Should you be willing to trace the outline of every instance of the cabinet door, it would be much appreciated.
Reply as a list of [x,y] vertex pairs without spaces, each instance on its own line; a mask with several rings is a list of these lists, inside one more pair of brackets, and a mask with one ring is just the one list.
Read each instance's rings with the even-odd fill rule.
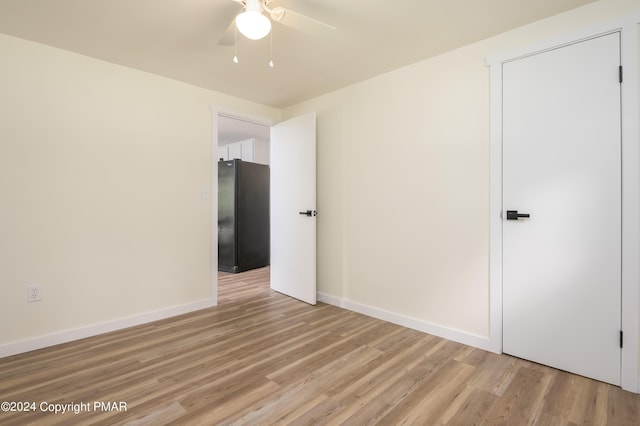
[[243,159],[242,156],[242,151],[241,146],[239,143],[236,143],[228,145],[228,160],[239,159]]
[[253,149],[253,162],[268,165],[269,163],[269,141],[259,139],[255,139]]
[[254,160],[254,143],[253,139],[251,139],[239,143],[241,148],[241,159],[244,161],[253,162]]
[[229,160],[228,147],[229,146],[225,145],[223,146],[219,146],[218,149],[218,160],[223,159],[221,160],[225,161]]

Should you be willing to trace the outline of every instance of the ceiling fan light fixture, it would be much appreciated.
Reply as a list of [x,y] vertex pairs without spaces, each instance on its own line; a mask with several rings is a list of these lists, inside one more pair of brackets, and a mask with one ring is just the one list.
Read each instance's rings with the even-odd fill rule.
[[267,36],[271,30],[271,21],[259,11],[253,10],[248,10],[236,16],[236,24],[238,31],[246,37],[253,40],[258,40]]

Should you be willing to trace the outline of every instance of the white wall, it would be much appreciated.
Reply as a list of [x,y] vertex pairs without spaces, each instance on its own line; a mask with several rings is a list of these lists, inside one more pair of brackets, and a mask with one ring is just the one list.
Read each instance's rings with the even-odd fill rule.
[[[212,179],[212,127],[210,103],[278,119],[280,111],[175,81],[0,34],[0,216],[0,356],[100,330],[95,324],[114,324],[153,313],[169,313],[209,305],[212,301],[212,271],[218,269],[212,251],[212,212],[216,211],[215,183]],[[42,301],[26,304],[26,285],[40,284]],[[201,191],[206,188],[214,196],[203,200]]]
[[489,186],[490,106],[489,69],[484,65],[487,56],[522,47],[640,10],[638,0],[603,0],[578,9],[529,25],[288,108],[284,112],[284,119],[312,110],[318,113],[318,291],[345,304],[393,316],[444,332],[450,331],[469,343],[476,338],[486,342],[489,335]]

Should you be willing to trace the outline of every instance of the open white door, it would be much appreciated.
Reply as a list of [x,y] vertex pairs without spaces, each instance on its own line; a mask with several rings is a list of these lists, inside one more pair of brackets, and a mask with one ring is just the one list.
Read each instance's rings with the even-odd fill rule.
[[277,291],[311,304],[316,304],[316,135],[316,113],[309,113],[278,124],[271,128],[270,145],[271,239],[271,288]]

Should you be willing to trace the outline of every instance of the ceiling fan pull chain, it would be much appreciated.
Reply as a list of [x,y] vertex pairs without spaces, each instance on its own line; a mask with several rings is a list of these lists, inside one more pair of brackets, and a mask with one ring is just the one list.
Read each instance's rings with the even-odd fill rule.
[[239,61],[237,54],[237,27],[233,26],[235,27],[234,34],[234,53],[233,62],[237,64]]
[[270,59],[268,65],[269,67],[273,69],[274,68],[273,55],[273,28],[272,28],[270,36]]

